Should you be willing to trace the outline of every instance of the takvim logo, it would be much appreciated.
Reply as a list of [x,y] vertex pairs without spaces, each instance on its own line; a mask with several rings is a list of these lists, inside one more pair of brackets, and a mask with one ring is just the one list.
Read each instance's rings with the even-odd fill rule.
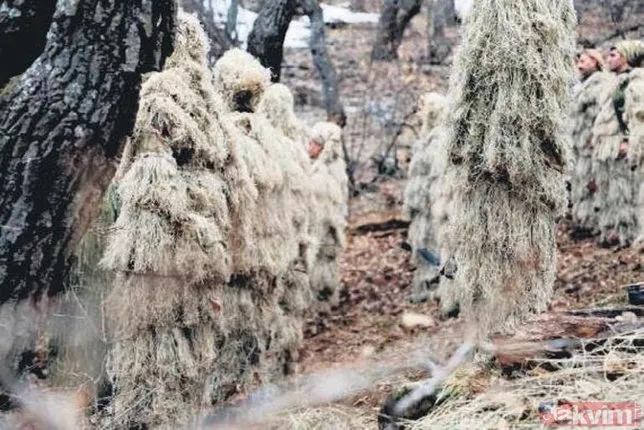
[[539,408],[539,414],[543,423],[547,427],[610,427],[639,428],[641,421],[641,410],[639,404],[632,402],[574,402],[560,401],[558,402],[542,402]]

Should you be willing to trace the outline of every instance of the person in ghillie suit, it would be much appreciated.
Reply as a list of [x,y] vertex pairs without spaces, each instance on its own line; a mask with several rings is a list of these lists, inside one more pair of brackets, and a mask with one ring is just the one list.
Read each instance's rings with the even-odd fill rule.
[[342,152],[341,129],[333,123],[327,122],[319,122],[312,127],[308,149],[309,155],[312,161],[313,171],[311,181],[315,189],[315,209],[318,219],[316,224],[312,226],[311,234],[316,240],[317,247],[310,273],[311,287],[318,300],[314,306],[317,312],[322,314],[338,303],[340,286],[339,264],[345,244],[345,234],[348,212],[348,179],[346,171],[346,165]]
[[578,237],[586,237],[598,234],[599,224],[594,204],[596,188],[592,173],[592,127],[603,102],[609,94],[611,74],[603,72],[605,68],[602,54],[598,50],[587,49],[580,54],[577,60],[577,68],[579,75],[579,80],[573,92],[571,117],[572,121],[572,147],[575,164],[571,172],[571,197],[573,228],[573,236]]
[[409,171],[409,181],[405,189],[404,199],[406,212],[410,220],[410,225],[407,239],[412,249],[411,261],[415,267],[413,285],[410,300],[414,302],[422,302],[434,297],[440,280],[440,259],[442,248],[439,237],[447,220],[448,210],[448,203],[444,198],[444,179],[447,162],[445,146],[446,131],[444,122],[447,109],[447,100],[445,96],[435,93],[428,93],[422,97],[420,111],[423,121],[420,138],[414,143],[413,156]]
[[[488,338],[491,333],[515,329],[530,315],[546,310],[556,277],[556,232],[558,219],[565,213],[566,201],[565,177],[570,156],[569,128],[566,123],[573,77],[575,12],[570,0],[480,0],[474,2],[465,22],[461,48],[455,57],[448,95],[447,138],[448,169],[454,177],[450,181],[453,192],[453,215],[449,219],[448,240],[457,271],[451,271],[453,279],[441,293],[441,300],[459,304],[461,314],[466,321],[466,335],[476,341]],[[521,55],[516,54],[520,45]]]
[[640,182],[642,161],[641,115],[636,115],[637,105],[641,106],[641,87],[644,74],[641,67],[644,56],[644,43],[636,40],[621,41],[609,50],[608,63],[610,70],[616,74],[616,78],[611,87],[610,96],[604,101],[594,125],[593,135],[595,181],[597,188],[597,198],[595,202],[595,210],[599,213],[600,242],[601,246],[630,246],[638,233],[637,196]]

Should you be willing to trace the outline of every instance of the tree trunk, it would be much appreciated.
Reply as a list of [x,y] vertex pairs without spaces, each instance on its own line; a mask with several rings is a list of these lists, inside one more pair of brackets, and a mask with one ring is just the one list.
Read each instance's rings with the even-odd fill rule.
[[315,66],[321,77],[325,101],[325,106],[329,120],[341,126],[345,126],[346,118],[344,109],[339,98],[338,82],[336,72],[327,52],[323,14],[318,0],[277,0],[273,2],[266,3],[255,22],[248,39],[248,52],[257,58],[263,66],[271,70],[273,82],[279,82],[281,75],[281,66],[283,59],[283,47],[285,36],[291,21],[299,9],[310,18],[311,32],[309,44]]
[[4,86],[9,78],[25,71],[42,51],[56,4],[56,0],[25,0],[12,5],[12,2],[2,1],[0,8],[0,58],[5,59],[0,70],[0,89]]
[[380,18],[375,41],[371,56],[372,60],[377,61],[388,61],[397,58],[397,54],[398,48],[402,42],[404,32],[412,18],[420,12],[422,4],[422,0],[385,0],[383,9]]
[[227,31],[221,29],[215,24],[214,11],[210,8],[206,8],[202,0],[180,0],[180,5],[186,12],[196,14],[200,21],[204,30],[206,33],[210,42],[210,50],[208,54],[208,59],[211,65],[228,50],[233,46],[233,42],[228,36]]
[[449,43],[445,36],[446,18],[449,3],[453,4],[452,0],[429,0],[427,7],[428,14],[427,18],[428,36],[428,61],[432,64],[441,64],[447,57],[451,50]]
[[298,4],[298,0],[275,0],[264,5],[255,21],[247,42],[247,49],[249,53],[257,58],[264,67],[270,69],[273,82],[279,82],[281,75],[281,66],[283,58],[283,47],[285,36]]
[[351,0],[350,3],[350,8],[355,11],[362,12],[366,12],[367,10],[366,1],[364,0]]
[[[0,302],[57,293],[63,289],[71,251],[79,241],[97,212],[104,192],[115,171],[124,138],[132,129],[137,110],[142,73],[159,70],[172,50],[176,8],[174,0],[59,0],[53,13],[46,16],[44,9],[38,9],[33,22],[28,19],[16,23],[14,34],[42,33],[39,24],[52,22],[42,53],[21,76],[14,77],[0,92],[0,286]],[[14,61],[11,50],[2,49],[0,63],[4,66]],[[34,1],[14,2],[10,9],[33,7]],[[7,1],[3,1],[0,10],[6,13]],[[45,4],[51,6],[50,0],[37,0]]]
[[326,47],[326,42],[324,25],[323,12],[319,4],[318,0],[300,0],[300,2],[305,14],[309,16],[311,28],[311,33],[309,42],[314,64],[320,75],[322,82],[323,91],[325,96],[325,104],[328,120],[337,124],[343,128],[346,123],[346,115],[342,103],[340,102],[337,75],[334,67],[330,60]]
[[445,22],[446,26],[451,27],[456,25],[456,12],[454,0],[439,0],[443,5],[445,13]]
[[229,40],[231,40],[234,45],[237,45],[238,43],[237,22],[239,10],[239,0],[231,0],[228,11],[227,15],[226,28],[226,34]]

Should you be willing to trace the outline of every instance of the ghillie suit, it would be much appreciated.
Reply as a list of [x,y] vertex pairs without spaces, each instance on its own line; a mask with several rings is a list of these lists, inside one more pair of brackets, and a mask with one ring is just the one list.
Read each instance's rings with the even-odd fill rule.
[[440,94],[430,93],[423,97],[421,108],[423,120],[421,136],[414,144],[413,157],[410,165],[409,178],[404,197],[405,209],[411,221],[408,233],[408,241],[412,249],[412,263],[415,267],[411,299],[415,302],[431,299],[440,282],[440,256],[442,255],[439,237],[448,217],[447,202],[443,194],[444,176],[447,163],[445,144],[446,131],[444,123],[447,106],[447,99]]
[[[238,238],[245,245],[239,247],[235,272],[241,274],[238,281],[252,288],[267,283],[274,283],[274,293],[279,300],[284,323],[292,328],[290,341],[282,344],[280,364],[289,373],[296,355],[296,348],[301,339],[301,318],[312,301],[309,272],[316,241],[309,231],[317,215],[311,210],[313,199],[313,190],[310,182],[311,166],[303,146],[284,135],[259,113],[260,101],[265,98],[265,90],[270,90],[270,74],[259,62],[246,52],[238,50],[230,50],[216,63],[214,71],[216,89],[223,95],[227,108],[224,119],[234,127],[239,136],[238,140],[251,177],[258,190],[256,209],[245,213],[249,224],[241,229],[246,235]],[[260,272],[250,267],[263,267]],[[256,237],[256,241],[250,241],[247,237]]]
[[[107,428],[176,428],[180,426],[194,426],[201,410],[228,399],[250,384],[282,373],[284,353],[292,349],[301,336],[298,318],[286,314],[274,273],[285,258],[281,250],[273,248],[278,241],[261,237],[256,222],[269,211],[261,206],[260,186],[268,182],[278,183],[284,176],[273,167],[275,162],[225,118],[225,104],[213,86],[213,78],[206,65],[207,42],[197,19],[181,13],[175,50],[163,72],[151,75],[142,88],[140,106],[127,160],[122,161],[123,176],[118,185],[121,207],[102,264],[117,274],[115,284],[105,306],[114,340],[108,355],[106,370],[114,389],[113,399],[103,418]],[[269,221],[278,218],[271,213]]]
[[444,289],[449,301],[461,303],[461,312],[469,320],[471,333],[483,339],[493,331],[508,328],[519,323],[530,313],[545,310],[555,279],[555,234],[558,217],[563,215],[566,204],[564,173],[569,157],[568,133],[565,126],[572,72],[575,15],[571,0],[481,0],[474,3],[466,21],[463,44],[456,58],[448,97],[450,101],[448,148],[449,169],[454,169],[454,218],[449,221],[457,270],[453,283]]
[[290,147],[290,159],[296,162],[308,179],[298,184],[293,184],[293,200],[290,204],[299,206],[296,211],[299,215],[294,218],[299,247],[298,259],[293,262],[284,281],[288,283],[310,283],[309,274],[313,264],[317,250],[319,238],[314,235],[313,231],[319,223],[317,211],[313,209],[315,205],[314,189],[310,179],[312,172],[312,164],[306,149],[308,143],[310,131],[295,115],[293,95],[287,86],[278,83],[268,86],[262,96],[256,111],[267,119],[277,133],[281,133],[280,141]]
[[631,79],[625,95],[625,114],[629,127],[629,156],[635,169],[636,179],[635,186],[639,186],[636,197],[637,201],[636,211],[637,217],[637,231],[636,244],[642,250],[644,250],[644,68],[636,68],[631,73]]
[[[638,223],[637,202],[641,177],[641,158],[642,148],[637,106],[641,103],[641,95],[636,91],[641,90],[642,69],[632,69],[618,75],[610,89],[610,96],[606,98],[593,127],[594,167],[596,184],[598,189],[595,210],[599,213],[600,244],[607,246],[630,246],[638,235]],[[631,137],[631,121],[635,134]],[[622,148],[626,142],[627,149]]]
[[292,94],[288,87],[280,83],[276,83],[269,86],[264,93],[260,101],[258,108],[258,112],[267,118],[276,130],[282,132],[284,136],[293,141],[299,143],[304,147],[308,142],[309,131],[305,125],[296,116],[294,110],[294,99]]
[[595,72],[580,84],[573,96],[571,113],[572,125],[572,145],[574,161],[571,176],[571,198],[573,226],[575,230],[574,234],[593,235],[597,233],[599,229],[598,215],[595,211],[595,198],[596,186],[592,171],[593,162],[592,131],[593,125],[601,107],[608,95],[606,89],[610,87],[611,74],[600,72]]
[[323,148],[319,156],[313,163],[313,173],[311,180],[315,195],[315,210],[317,214],[317,224],[313,226],[312,235],[318,239],[318,245],[310,272],[310,276],[312,289],[317,298],[316,310],[323,313],[338,303],[340,282],[339,264],[345,244],[345,231],[347,222],[348,194],[348,179],[342,151],[341,134],[341,129],[333,123],[322,122],[316,124],[311,131],[311,139],[321,144]]

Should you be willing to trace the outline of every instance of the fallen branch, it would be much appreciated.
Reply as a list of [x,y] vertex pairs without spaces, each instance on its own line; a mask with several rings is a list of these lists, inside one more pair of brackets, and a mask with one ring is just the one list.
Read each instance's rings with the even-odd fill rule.
[[623,29],[617,30],[607,36],[604,37],[595,41],[594,44],[596,46],[613,39],[617,37],[625,38],[624,34],[637,31],[644,26],[644,24],[639,23]]
[[571,316],[590,317],[615,318],[627,312],[633,313],[636,316],[640,318],[644,317],[644,307],[632,306],[621,308],[608,308],[592,309],[588,309],[573,311],[567,311],[566,314]]
[[423,399],[433,394],[445,381],[464,361],[469,354],[474,349],[474,345],[470,343],[463,343],[457,350],[448,361],[445,366],[439,366],[429,362],[432,372],[432,376],[429,380],[420,381],[412,391],[401,399],[395,407],[394,411],[397,416],[407,416],[410,409],[415,409],[417,404],[421,403]]
[[545,321],[539,321],[529,327],[528,332],[518,336],[497,338],[485,347],[486,351],[492,354],[501,368],[532,367],[544,359],[562,359],[572,357],[574,353],[599,351],[604,344],[617,336],[630,333],[641,333],[644,342],[644,321],[618,321],[614,319],[593,317],[587,314],[580,316],[572,316],[565,314],[557,314]]
[[354,234],[365,234],[373,232],[379,232],[395,230],[407,229],[409,226],[409,221],[393,218],[395,219],[389,219],[382,222],[378,222],[372,223],[362,224],[352,229]]

